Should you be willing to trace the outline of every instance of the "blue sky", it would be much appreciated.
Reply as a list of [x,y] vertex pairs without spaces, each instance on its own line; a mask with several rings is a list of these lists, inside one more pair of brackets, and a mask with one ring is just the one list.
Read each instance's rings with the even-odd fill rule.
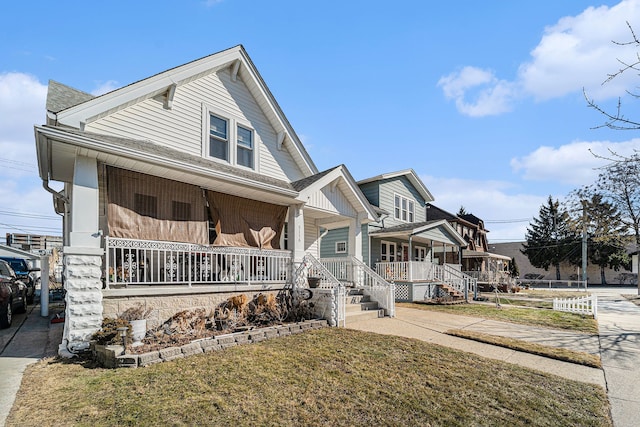
[[585,104],[583,89],[602,105],[613,109],[621,95],[627,116],[640,118],[640,108],[624,91],[636,89],[638,76],[630,73],[602,86],[608,74],[619,69],[618,59],[632,61],[639,50],[634,46],[618,46],[611,42],[631,40],[626,20],[640,32],[640,0],[610,1],[461,1],[455,2],[395,1],[260,1],[256,0],[160,1],[116,1],[6,2],[1,6],[0,47],[0,163],[0,237],[9,232],[59,234],[60,221],[53,212],[50,197],[37,177],[33,125],[44,123],[46,87],[49,78],[97,95],[238,44],[242,43],[321,171],[344,162],[357,180],[387,172],[414,168],[435,197],[435,204],[454,213],[462,206],[485,220],[491,242],[523,240],[525,229],[549,195],[562,199],[571,189],[593,182],[603,162],[591,155],[589,150],[605,155],[609,149],[624,154],[640,147],[637,132],[595,129],[604,119]]

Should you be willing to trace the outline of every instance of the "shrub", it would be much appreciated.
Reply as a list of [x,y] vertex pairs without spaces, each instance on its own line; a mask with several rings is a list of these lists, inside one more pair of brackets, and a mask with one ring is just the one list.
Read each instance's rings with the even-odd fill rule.
[[103,345],[122,344],[122,339],[119,334],[118,328],[123,327],[127,327],[127,342],[132,342],[132,329],[128,320],[117,318],[104,318],[102,324],[102,329],[92,334],[92,340],[95,340],[97,344]]

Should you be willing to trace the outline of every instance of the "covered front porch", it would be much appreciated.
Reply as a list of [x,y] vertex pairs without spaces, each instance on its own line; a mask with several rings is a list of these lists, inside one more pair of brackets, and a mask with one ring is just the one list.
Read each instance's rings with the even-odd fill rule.
[[[386,228],[370,233],[373,264],[375,272],[386,280],[397,284],[396,297],[397,301],[408,300],[412,301],[435,300],[465,300],[476,292],[476,281],[462,272],[462,251],[466,243],[446,220],[436,220],[418,224],[409,224]],[[424,291],[414,291],[419,288]]]

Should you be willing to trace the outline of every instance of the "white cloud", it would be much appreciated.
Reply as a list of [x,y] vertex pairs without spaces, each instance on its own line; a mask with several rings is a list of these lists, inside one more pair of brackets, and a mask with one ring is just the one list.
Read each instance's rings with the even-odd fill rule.
[[631,154],[640,147],[640,138],[624,142],[596,141],[589,142],[579,141],[557,147],[542,146],[524,157],[511,159],[511,166],[514,172],[521,172],[524,179],[534,181],[546,181],[577,186],[587,185],[593,183],[600,172],[597,168],[604,166],[608,162],[595,156],[610,156],[610,150],[622,155],[627,155]]
[[[495,115],[510,111],[512,102],[517,95],[516,85],[506,81],[497,79],[492,71],[467,66],[442,78],[438,82],[438,86],[441,86],[446,97],[455,100],[456,106],[461,113],[473,117],[480,117],[490,115]],[[468,100],[475,96],[475,101]],[[476,94],[470,94],[473,90]]]
[[98,96],[112,91],[119,88],[120,86],[117,81],[113,80],[109,80],[105,82],[97,82],[97,87],[93,90],[91,92],[92,95]]
[[[497,78],[494,73],[469,66],[441,78],[437,84],[443,88],[444,96],[454,100],[460,113],[471,116],[496,115],[510,111],[514,100],[522,96],[528,96],[540,101],[564,96],[570,93],[578,93],[585,89],[588,96],[596,101],[624,95],[626,89],[635,88],[636,72],[624,73],[603,85],[608,75],[619,70],[622,66],[618,61],[636,62],[638,46],[613,44],[613,41],[624,43],[632,40],[632,35],[626,23],[640,23],[640,0],[624,0],[615,6],[588,7],[581,14],[560,18],[557,23],[546,28],[538,45],[530,52],[531,60],[520,65],[517,76],[511,81]],[[467,100],[474,97],[468,92],[479,87],[483,88],[472,103]]]
[[34,214],[54,217],[51,195],[44,190],[38,176],[33,126],[45,122],[45,109],[47,86],[39,82],[37,78],[31,75],[17,72],[7,73],[0,72],[0,162],[3,166],[0,170],[0,200],[9,201],[20,201],[17,203],[5,204],[0,219],[0,240],[3,240],[6,233],[20,233],[27,231],[42,234],[60,234],[61,230],[55,231],[49,228],[60,226],[60,221],[29,217]]
[[577,16],[561,18],[555,25],[547,27],[541,40],[531,53],[532,61],[521,65],[518,78],[522,83],[526,91],[538,100],[560,97],[572,92],[580,92],[584,87],[592,98],[599,99],[623,95],[625,90],[634,85],[630,82],[638,78],[635,72],[624,74],[603,85],[608,74],[616,72],[620,66],[617,60],[637,61],[637,45],[622,46],[612,42],[626,42],[632,40],[632,35],[626,23],[640,22],[640,2],[636,0],[626,0],[613,7],[590,7]]
[[501,181],[488,181],[438,178],[429,176],[420,176],[435,197],[433,204],[456,215],[462,205],[469,212],[484,220],[486,228],[490,230],[488,237],[489,241],[519,241],[524,240],[527,226],[538,214],[541,206],[546,200],[549,195],[538,195],[517,193],[513,184]]

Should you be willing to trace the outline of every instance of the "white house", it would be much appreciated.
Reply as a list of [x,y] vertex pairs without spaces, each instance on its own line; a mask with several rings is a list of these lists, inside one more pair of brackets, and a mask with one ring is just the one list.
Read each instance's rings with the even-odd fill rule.
[[[55,210],[63,215],[64,269],[66,296],[66,319],[61,354],[86,349],[91,335],[100,328],[103,317],[113,316],[139,301],[154,310],[156,323],[185,308],[211,306],[236,293],[275,292],[295,283],[301,286],[310,267],[320,271],[327,293],[342,285],[318,262],[320,230],[348,227],[348,252],[357,263],[362,254],[362,224],[375,220],[375,212],[343,164],[320,173],[242,46],[237,46],[160,73],[97,97],[53,81],[49,82],[46,124],[34,127],[39,170],[44,188],[52,194]],[[329,319],[334,325],[340,321],[340,302],[334,301]]]

